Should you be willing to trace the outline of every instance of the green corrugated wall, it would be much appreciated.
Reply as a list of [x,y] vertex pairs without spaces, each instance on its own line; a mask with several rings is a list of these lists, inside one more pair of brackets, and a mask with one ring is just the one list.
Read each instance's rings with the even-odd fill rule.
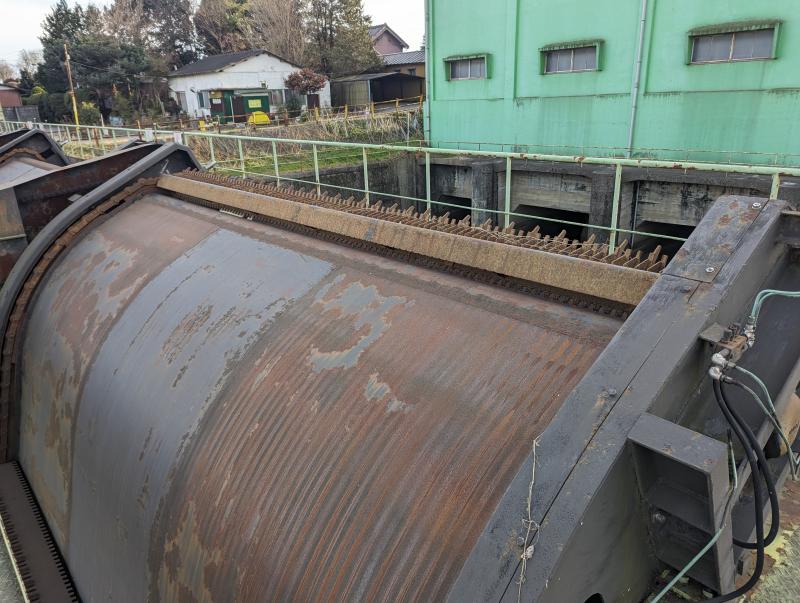
[[[497,145],[532,145],[536,150],[594,155],[618,154],[627,148],[635,61],[642,0],[497,0],[491,3],[475,0],[427,0],[429,16],[430,139],[445,146],[468,143],[490,149]],[[637,154],[660,158],[800,164],[800,2],[796,0],[648,0],[640,94],[633,144]],[[781,20],[775,60],[699,65],[687,65],[688,31],[701,26],[765,19]],[[539,49],[550,44],[585,39],[603,39],[601,71],[542,75]],[[490,60],[490,76],[487,80],[447,81],[444,60],[448,56],[488,53]]]

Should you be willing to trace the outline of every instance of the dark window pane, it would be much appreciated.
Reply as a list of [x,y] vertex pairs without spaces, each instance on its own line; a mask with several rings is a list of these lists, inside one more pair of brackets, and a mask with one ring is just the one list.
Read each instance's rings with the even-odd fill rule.
[[719,35],[699,36],[694,38],[692,60],[692,62],[701,62],[724,61],[730,60],[731,44],[733,34],[717,34]]
[[597,56],[596,47],[592,46],[593,47],[574,48],[573,69],[574,71],[595,70],[597,67]]
[[477,59],[473,59],[469,62],[470,68],[470,73],[469,77],[473,79],[483,79],[485,76],[485,58],[479,58]]
[[733,59],[739,60],[750,59],[764,59],[772,57],[773,45],[774,29],[767,29],[754,31],[738,32],[735,35],[733,53]]

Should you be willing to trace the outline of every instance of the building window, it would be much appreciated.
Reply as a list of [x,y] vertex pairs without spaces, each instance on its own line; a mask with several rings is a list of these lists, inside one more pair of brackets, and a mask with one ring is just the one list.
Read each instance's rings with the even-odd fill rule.
[[416,76],[417,72],[416,68],[409,68],[408,70],[408,74],[414,76]]
[[486,56],[472,58],[454,59],[447,61],[449,77],[450,80],[483,79],[487,78],[486,63]]
[[706,63],[763,60],[774,58],[775,28],[720,33],[692,36],[692,42],[691,63],[696,64]]
[[188,111],[188,106],[187,104],[186,93],[181,91],[176,93],[178,103],[182,111],[184,112]]
[[273,108],[282,106],[285,104],[284,93],[283,89],[270,89],[269,92],[269,99],[270,107]]
[[545,51],[545,73],[560,73],[575,72],[596,71],[598,66],[597,52],[597,45],[572,48],[557,49]]

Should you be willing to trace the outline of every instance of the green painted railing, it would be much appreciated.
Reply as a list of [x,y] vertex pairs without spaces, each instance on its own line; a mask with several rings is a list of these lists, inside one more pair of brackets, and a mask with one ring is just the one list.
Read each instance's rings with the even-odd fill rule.
[[[619,226],[623,168],[643,168],[769,176],[772,180],[770,199],[778,198],[782,177],[800,177],[800,168],[778,166],[606,157],[430,147],[424,144],[373,144],[353,142],[275,138],[203,131],[178,131],[102,126],[92,126],[0,121],[0,131],[35,127],[47,132],[63,146],[68,153],[83,158],[99,156],[128,141],[137,140],[182,143],[193,149],[200,160],[211,170],[244,176],[272,179],[277,183],[288,182],[314,186],[319,194],[325,188],[360,194],[368,199],[377,195],[424,204],[430,210],[433,206],[463,210],[465,206],[432,199],[431,156],[476,157],[505,160],[505,174],[503,206],[499,210],[479,208],[480,213],[497,215],[499,224],[509,229],[513,218],[538,220],[608,232],[609,246],[611,253],[617,246],[620,234],[638,235],[677,241],[686,240],[680,237],[623,228]],[[512,177],[514,160],[568,163],[614,167],[615,172],[610,225],[590,224],[512,211]],[[425,199],[369,189],[369,153],[382,159],[402,152],[424,157]],[[360,189],[340,186],[322,182],[320,176],[322,165],[348,165],[362,163],[364,187]],[[304,172],[313,173],[313,180],[290,177]]]

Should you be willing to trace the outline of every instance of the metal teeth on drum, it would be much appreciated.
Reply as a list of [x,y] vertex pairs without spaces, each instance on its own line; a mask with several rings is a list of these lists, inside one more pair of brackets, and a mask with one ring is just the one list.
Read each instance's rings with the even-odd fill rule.
[[504,228],[493,226],[490,219],[477,226],[471,224],[470,216],[460,219],[450,218],[449,212],[439,216],[433,215],[430,210],[420,213],[413,207],[403,209],[397,202],[387,207],[381,198],[372,203],[365,198],[357,199],[352,196],[345,198],[338,194],[334,196],[324,193],[319,195],[315,192],[293,187],[264,183],[207,172],[188,171],[180,174],[184,178],[218,185],[244,191],[317,206],[402,224],[520,247],[532,249],[650,272],[659,273],[666,267],[669,257],[662,254],[661,245],[648,254],[630,249],[628,241],[624,239],[611,254],[607,244],[597,243],[595,235],[591,235],[587,240],[569,239],[564,229],[555,237],[542,234],[538,226],[528,231],[517,229],[513,222]]

